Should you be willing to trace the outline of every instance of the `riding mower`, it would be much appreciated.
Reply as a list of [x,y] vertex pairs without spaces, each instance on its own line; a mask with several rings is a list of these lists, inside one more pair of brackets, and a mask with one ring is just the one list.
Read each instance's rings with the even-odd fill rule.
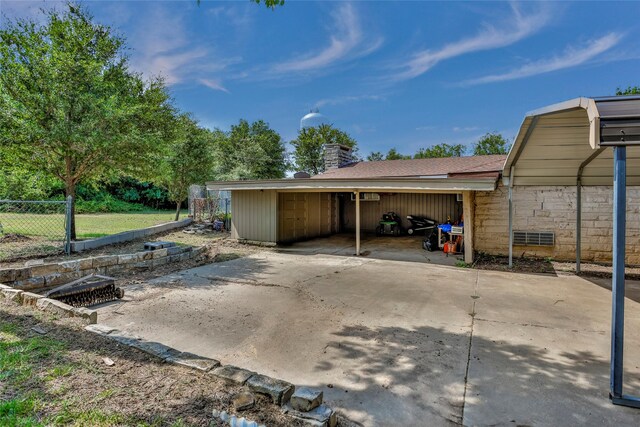
[[402,233],[401,218],[394,212],[389,212],[384,214],[383,214],[378,226],[376,229],[377,236],[388,235],[398,236]]

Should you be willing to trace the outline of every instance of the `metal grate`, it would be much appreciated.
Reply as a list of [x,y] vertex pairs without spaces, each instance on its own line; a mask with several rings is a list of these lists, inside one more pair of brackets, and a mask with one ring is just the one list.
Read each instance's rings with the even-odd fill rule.
[[519,246],[554,246],[555,242],[555,236],[554,232],[545,232],[523,231],[513,231],[513,244]]

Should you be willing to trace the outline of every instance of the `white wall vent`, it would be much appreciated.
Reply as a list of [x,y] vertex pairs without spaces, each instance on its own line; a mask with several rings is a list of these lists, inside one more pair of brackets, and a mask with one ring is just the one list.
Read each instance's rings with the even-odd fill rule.
[[456,193],[456,202],[463,202],[463,194],[458,193],[457,195]]
[[521,231],[513,231],[513,244],[517,246],[555,246],[555,236],[554,232]]

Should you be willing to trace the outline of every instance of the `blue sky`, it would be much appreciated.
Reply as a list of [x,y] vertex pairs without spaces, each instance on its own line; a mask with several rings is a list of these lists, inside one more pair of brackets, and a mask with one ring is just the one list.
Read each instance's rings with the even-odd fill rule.
[[[226,129],[241,118],[251,120],[264,119],[287,140],[295,138],[300,118],[312,108],[319,108],[335,125],[351,134],[358,141],[361,154],[395,148],[407,154],[441,142],[471,145],[484,133],[497,130],[512,140],[526,111],[578,96],[612,95],[618,86],[640,85],[640,2],[523,2],[338,2],[287,1],[285,6],[272,11],[244,0],[232,2],[202,0],[200,7],[190,1],[92,1],[84,2],[96,19],[117,29],[127,39],[132,67],[147,75],[163,74],[179,107],[194,114],[203,126]],[[34,16],[39,7],[60,5],[56,2],[0,0],[0,8],[7,17]]]

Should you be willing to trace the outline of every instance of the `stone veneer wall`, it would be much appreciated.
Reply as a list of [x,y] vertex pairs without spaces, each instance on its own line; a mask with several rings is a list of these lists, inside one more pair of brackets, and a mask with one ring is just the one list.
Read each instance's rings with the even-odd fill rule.
[[26,267],[4,269],[0,269],[0,282],[13,288],[25,291],[40,291],[64,284],[91,274],[111,275],[131,270],[152,268],[174,262],[182,261],[197,257],[206,251],[206,246],[196,248],[175,246],[168,248],[129,254],[99,256],[48,264],[34,265]]
[[[564,186],[514,186],[513,191],[514,221],[514,231],[555,231],[555,247],[514,246],[514,257],[526,256],[549,257],[558,260],[575,261],[576,205],[576,188]],[[582,187],[582,257],[583,261],[611,262],[612,248],[612,186]],[[508,255],[508,189],[500,185],[494,192],[476,192],[474,247],[476,251],[497,255]],[[627,264],[640,264],[640,187],[627,187]]]

